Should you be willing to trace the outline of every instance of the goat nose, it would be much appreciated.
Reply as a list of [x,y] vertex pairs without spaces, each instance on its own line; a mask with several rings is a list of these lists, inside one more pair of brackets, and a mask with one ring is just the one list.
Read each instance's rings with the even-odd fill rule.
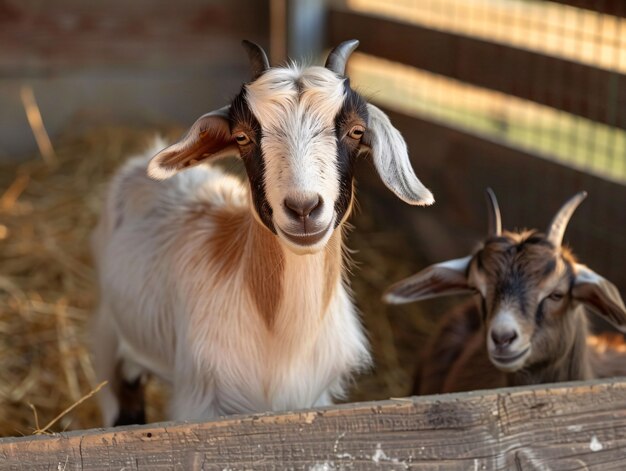
[[317,194],[308,194],[310,195],[298,196],[290,196],[284,199],[284,203],[286,210],[290,217],[297,219],[305,219],[308,217],[314,217],[316,212],[322,205],[322,198]]
[[518,335],[516,330],[491,330],[491,337],[495,345],[499,347],[506,347],[512,343],[516,339]]

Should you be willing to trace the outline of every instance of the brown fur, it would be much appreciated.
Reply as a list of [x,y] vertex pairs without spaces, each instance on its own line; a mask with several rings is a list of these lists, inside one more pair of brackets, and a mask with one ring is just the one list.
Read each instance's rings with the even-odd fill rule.
[[[421,356],[412,394],[417,395],[457,392],[500,387],[512,385],[509,377],[491,364],[486,353],[484,332],[479,323],[479,311],[472,301],[448,313],[441,322],[438,332],[430,341]],[[626,375],[626,344],[622,335],[615,333],[604,333],[597,335],[587,335],[586,340],[586,349],[594,378],[607,378]],[[573,379],[565,377],[563,381]],[[570,372],[565,368],[565,375]]]
[[[493,366],[484,347],[485,339],[480,331],[471,336],[461,354],[450,370],[444,382],[443,391],[447,393],[465,391],[477,389],[487,389],[503,387],[507,385],[507,379],[505,374]],[[476,388],[476,377],[480,378],[480,387]]]
[[479,312],[474,301],[474,299],[457,307],[451,311],[443,318],[435,335],[431,338],[421,356],[418,368],[416,372],[412,394],[421,395],[456,392],[505,386],[506,382],[504,375],[491,364],[486,353]]
[[[247,287],[268,329],[273,329],[276,314],[280,306],[285,266],[283,250],[275,236],[262,226],[245,211],[236,212],[203,208],[202,210],[194,214],[193,218],[210,217],[215,223],[215,228],[207,245],[212,248],[211,261],[218,265],[218,277],[223,278],[233,276],[236,270],[241,270]],[[338,228],[331,237],[325,249],[324,262],[325,280],[322,292],[324,307],[328,305],[335,291],[338,279],[342,276],[343,256],[342,229]]]
[[[284,257],[279,243],[274,235],[255,221],[250,220],[250,237],[244,274],[246,284],[268,329],[272,330],[281,299],[284,272]],[[254,246],[254,250],[249,249]]]
[[[244,211],[236,212],[221,210],[213,211],[209,210],[202,215],[215,221],[215,228],[207,245],[212,248],[211,258],[212,262],[218,264],[218,278],[224,278],[231,277],[240,266],[244,255],[248,236],[250,215]],[[204,254],[202,258],[204,261]]]
[[462,351],[459,346],[464,344],[480,326],[480,320],[477,312],[475,316],[465,314],[467,303],[450,310],[444,321],[439,326],[435,335],[431,337],[420,357],[413,387],[413,395],[432,394],[442,392],[445,379],[450,369],[461,355]]
[[[573,267],[576,261],[571,251],[564,247],[559,252],[546,240],[544,235],[534,231],[526,231],[519,233],[505,231],[501,237],[489,239],[481,250],[476,255],[478,267],[483,272],[487,279],[494,280],[524,279],[524,284],[531,286],[540,286],[545,280],[547,275],[553,274],[560,275],[564,269]],[[500,284],[496,289],[506,288]]]
[[[558,355],[555,360],[546,360],[513,373],[504,373],[491,364],[488,357],[481,311],[473,299],[445,315],[436,334],[428,344],[420,359],[420,366],[416,373],[413,394],[428,394],[454,392],[497,387],[617,376],[626,374],[626,343],[620,334],[588,335],[587,321],[583,310],[574,310],[568,294],[561,304],[549,313],[552,318],[543,322],[552,325],[549,330],[543,326],[535,326],[528,320],[528,329],[541,330],[542,335],[548,334],[540,344],[535,341],[534,348],[551,351]],[[576,260],[568,249],[562,248],[558,251],[538,233],[527,231],[519,234],[507,232],[502,236],[488,240],[472,261],[473,276],[469,279],[488,286],[485,302],[488,313],[493,312],[494,302],[500,302],[511,293],[522,298],[521,305],[533,306],[532,299],[543,284],[559,282],[559,286],[573,279],[572,271]],[[534,318],[534,308],[525,313],[520,312],[521,320]]]
[[211,260],[219,265],[218,276],[223,277],[233,276],[236,270],[241,270],[247,287],[267,327],[271,330],[274,324],[275,315],[280,305],[284,272],[284,258],[281,247],[275,236],[255,221],[248,211],[235,212],[222,210],[211,212],[211,217],[215,222],[215,229],[208,244],[212,249]]

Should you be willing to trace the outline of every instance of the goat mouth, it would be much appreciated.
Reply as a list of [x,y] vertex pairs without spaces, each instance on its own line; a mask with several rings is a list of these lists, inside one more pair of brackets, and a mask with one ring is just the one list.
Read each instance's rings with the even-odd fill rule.
[[286,239],[295,244],[301,246],[309,246],[314,245],[319,242],[325,237],[332,225],[332,220],[326,227],[319,231],[312,233],[302,233],[296,234],[287,232],[279,228],[278,229],[282,235],[284,235]]
[[498,365],[509,365],[524,357],[530,351],[530,345],[522,351],[511,355],[501,355],[489,354],[492,361]]

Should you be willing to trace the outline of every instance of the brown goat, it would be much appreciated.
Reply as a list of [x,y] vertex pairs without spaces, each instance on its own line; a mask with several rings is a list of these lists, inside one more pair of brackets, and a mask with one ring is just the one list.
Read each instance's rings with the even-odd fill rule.
[[536,231],[502,232],[498,207],[494,193],[487,190],[490,206],[490,233],[482,246],[471,256],[434,265],[391,287],[384,296],[388,303],[402,303],[453,294],[476,293],[479,302],[465,303],[444,316],[438,333],[431,341],[422,355],[413,390],[413,394],[425,394],[586,379],[626,375],[626,345],[618,335],[589,336],[585,307],[604,318],[621,330],[626,327],[626,309],[618,291],[613,284],[577,261],[569,250],[562,246],[564,231],[573,212],[587,195],[582,191],[566,202],[554,218],[545,235]]

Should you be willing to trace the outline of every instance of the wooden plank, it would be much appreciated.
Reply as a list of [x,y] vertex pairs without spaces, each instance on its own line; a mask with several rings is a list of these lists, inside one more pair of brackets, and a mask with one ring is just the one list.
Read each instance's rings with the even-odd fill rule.
[[246,38],[266,45],[268,29],[268,0],[253,2],[234,0],[227,2],[211,2],[151,0],[88,2],[77,0],[56,0],[52,3],[33,0],[0,0],[0,147],[0,161],[20,159],[37,149],[20,98],[20,88],[25,82],[33,87],[47,129],[53,139],[62,132],[113,123],[138,125],[168,122],[191,123],[200,115],[225,104],[249,77],[249,64],[240,40]]
[[16,77],[67,74],[79,69],[106,68],[109,75],[112,67],[118,72],[132,70],[142,67],[157,70],[167,69],[174,75],[177,65],[197,66],[203,63],[238,63],[244,56],[240,44],[241,39],[260,40],[263,45],[268,23],[268,1],[250,2],[235,0],[228,2],[198,2],[183,0],[174,3],[164,0],[139,0],[128,2],[122,0],[88,3],[75,0],[60,0],[53,2],[42,2],[35,0],[0,0],[0,77]]
[[587,173],[551,160],[543,156],[509,146],[463,130],[385,109],[395,127],[401,131],[409,146],[412,164],[422,182],[434,192],[436,203],[428,209],[410,207],[400,202],[383,186],[371,165],[360,165],[357,169],[357,180],[362,191],[373,192],[377,194],[363,210],[375,213],[379,224],[402,225],[413,234],[416,243],[431,263],[467,255],[484,236],[487,225],[484,191],[487,186],[494,188],[499,199],[505,228],[546,228],[554,213],[568,197],[583,189],[589,191],[589,196],[577,211],[567,228],[566,239],[581,260],[615,283],[626,299],[626,235],[623,230],[626,225],[626,186]]
[[626,17],[626,6],[624,0],[604,0],[600,1],[596,0],[551,0],[551,1],[583,9],[594,11],[605,14],[622,17]]
[[626,129],[626,75],[567,60],[509,46],[376,16],[357,13],[346,10],[335,9],[330,11],[329,28],[329,41],[333,44],[349,38],[358,38],[361,42],[359,51],[402,63],[474,85],[508,94],[561,110],[602,123]]
[[2,469],[35,471],[52,469],[91,470],[127,469],[137,470],[182,469],[435,469],[459,470],[476,469],[584,469],[623,469],[626,458],[626,381],[597,381],[588,383],[573,383],[541,387],[516,388],[345,405],[309,411],[238,416],[204,423],[171,423],[103,430],[92,430],[47,436],[0,439]]

